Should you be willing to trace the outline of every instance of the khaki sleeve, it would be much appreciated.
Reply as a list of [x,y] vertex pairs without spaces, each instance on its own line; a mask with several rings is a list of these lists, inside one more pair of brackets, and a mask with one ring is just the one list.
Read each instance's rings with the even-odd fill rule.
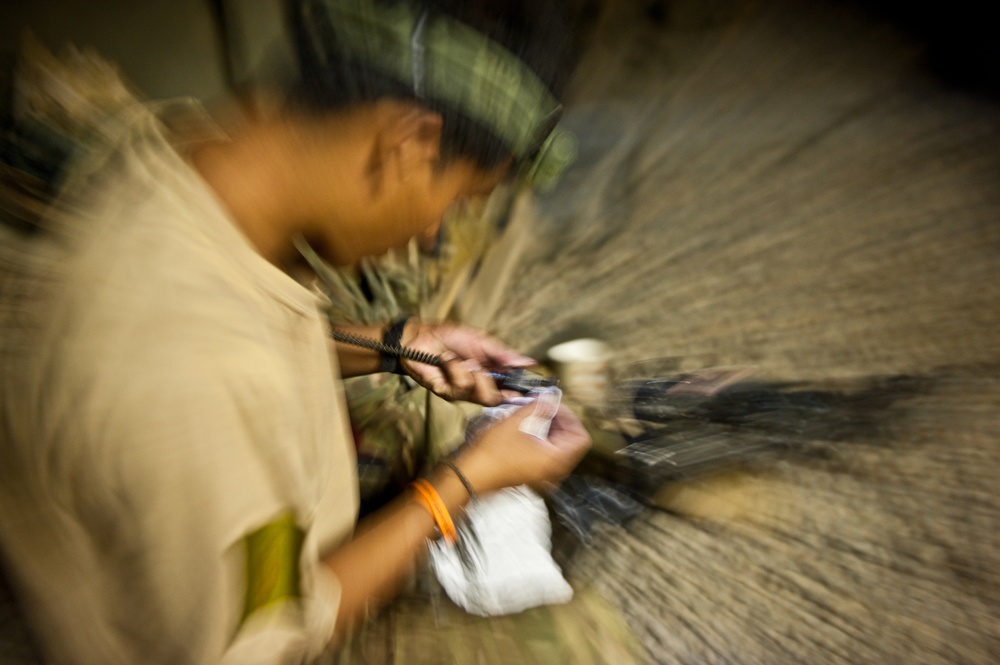
[[128,521],[120,525],[129,543],[109,565],[121,566],[118,623],[138,641],[149,645],[147,662],[200,662],[267,663],[300,662],[321,653],[332,635],[340,594],[339,584],[320,562],[309,504],[281,482],[283,464],[295,464],[296,445],[301,445],[284,425],[282,383],[270,381],[264,364],[240,360],[238,367],[225,366],[219,371],[171,369],[156,376],[155,386],[130,386],[128,397],[117,407],[113,435],[123,496],[128,498]]

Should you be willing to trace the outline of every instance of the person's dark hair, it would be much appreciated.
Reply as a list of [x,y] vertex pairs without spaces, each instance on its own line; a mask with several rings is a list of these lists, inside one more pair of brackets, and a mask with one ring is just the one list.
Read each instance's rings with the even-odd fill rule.
[[[328,51],[321,59],[309,42],[310,36],[299,6],[303,0],[290,0],[288,15],[299,73],[291,92],[291,102],[306,111],[321,112],[385,98],[391,98],[417,102],[440,114],[443,118],[441,148],[443,161],[456,157],[464,157],[483,169],[492,169],[511,157],[510,151],[489,129],[458,111],[434,100],[418,99],[409,87],[363,62],[345,57],[331,57]],[[560,94],[567,80],[572,41],[569,20],[564,6],[557,0],[409,0],[413,6],[426,9],[430,14],[443,13],[458,20],[503,46],[528,66],[557,98]]]

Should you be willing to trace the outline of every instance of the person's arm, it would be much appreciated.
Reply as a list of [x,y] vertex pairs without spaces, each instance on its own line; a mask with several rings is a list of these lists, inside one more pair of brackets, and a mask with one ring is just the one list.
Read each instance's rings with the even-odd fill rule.
[[[339,579],[341,587],[341,597],[334,634],[336,643],[359,625],[369,613],[392,599],[406,580],[416,562],[420,561],[425,553],[427,540],[435,536],[435,521],[427,510],[408,496],[402,496],[394,502],[362,521],[353,539],[329,555],[324,562]],[[462,514],[462,509],[469,499],[467,492],[452,470],[446,467],[436,471],[429,479],[451,514],[456,518]]]
[[[435,521],[421,505],[406,497],[366,518],[360,525],[354,538],[327,556],[325,562],[340,581],[342,595],[334,633],[334,643],[338,642],[361,622],[369,612],[390,599],[404,582],[413,565],[426,551],[426,542],[434,533]],[[533,405],[529,405],[490,429],[476,442],[463,451],[455,463],[480,495],[506,487],[525,484],[541,489],[560,481],[573,469],[589,448],[590,438],[577,417],[564,407],[560,409],[552,423],[548,440],[543,441],[521,432],[518,428],[522,420],[533,411]],[[465,488],[452,470],[443,467],[429,478],[451,514],[457,519],[469,498]]]
[[[371,374],[379,372],[381,357],[377,351],[331,339],[330,343],[333,351],[336,355],[339,363],[341,377],[347,378]],[[337,325],[335,329],[376,341],[382,342],[387,324],[364,325]]]

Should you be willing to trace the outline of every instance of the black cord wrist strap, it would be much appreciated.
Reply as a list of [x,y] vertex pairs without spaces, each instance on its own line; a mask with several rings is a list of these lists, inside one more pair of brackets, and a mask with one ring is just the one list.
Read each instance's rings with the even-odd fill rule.
[[[400,358],[435,366],[441,366],[441,358],[436,355],[401,346],[400,344],[403,328],[410,317],[401,317],[392,322],[388,327],[382,343],[368,337],[357,335],[334,328],[330,330],[330,336],[336,341],[376,351],[381,355],[380,371],[395,371],[400,374],[405,374],[401,367]],[[386,361],[395,361],[390,363]]]
[[[383,344],[390,349],[398,349],[402,350],[401,340],[405,326],[410,317],[408,316],[402,316],[393,320],[387,327],[383,339]],[[401,362],[401,354],[392,354],[381,352],[381,357],[379,370],[382,372],[389,372],[397,374],[405,374]]]

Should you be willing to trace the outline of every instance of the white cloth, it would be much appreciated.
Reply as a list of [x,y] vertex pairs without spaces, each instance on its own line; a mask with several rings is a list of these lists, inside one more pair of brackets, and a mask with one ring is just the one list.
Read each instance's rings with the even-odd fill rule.
[[437,578],[450,598],[468,612],[480,616],[493,616],[517,613],[537,606],[564,603],[572,599],[574,592],[551,555],[551,526],[547,509],[542,498],[527,487],[522,486],[502,490],[485,497],[470,506],[467,517],[475,530],[481,546],[473,552],[473,566],[464,566],[455,546],[439,541],[431,547],[431,560]]
[[[440,541],[431,546],[431,564],[440,583],[452,600],[467,611],[480,616],[506,615],[543,605],[569,602],[574,592],[551,555],[551,525],[547,508],[542,498],[525,485],[502,490],[476,500],[468,508],[465,518],[475,532],[478,542],[465,542],[472,565],[464,564],[456,546]],[[521,431],[544,440],[561,401],[561,389],[551,387],[531,392],[530,397],[518,398],[499,406],[485,409],[467,426],[466,441],[473,441],[492,425],[510,416],[516,409],[533,402],[533,411],[520,425]]]
[[[0,237],[0,409],[0,549],[48,659],[60,663],[298,663],[322,651],[331,635],[339,603],[339,583],[319,561],[319,552],[348,537],[357,513],[357,477],[351,438],[317,297],[259,256],[197,175],[167,143],[150,114],[138,106],[129,112],[119,147],[71,178],[76,213],[59,221],[59,232],[34,240]],[[300,554],[301,612],[288,602],[258,611],[243,621],[247,567],[243,537],[290,511],[306,535]]]

